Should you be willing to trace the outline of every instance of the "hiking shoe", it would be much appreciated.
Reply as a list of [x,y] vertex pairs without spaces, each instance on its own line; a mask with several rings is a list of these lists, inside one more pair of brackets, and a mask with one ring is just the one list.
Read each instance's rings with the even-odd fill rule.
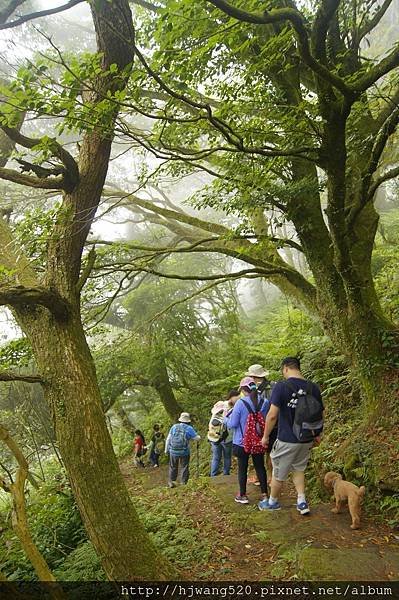
[[281,510],[281,505],[278,501],[272,504],[271,505],[268,499],[263,499],[265,500],[261,500],[258,504],[258,509],[262,511],[267,511],[271,512],[279,510]]
[[260,510],[264,510],[267,508],[265,508],[268,504],[268,498],[263,498],[263,499],[259,501],[258,505],[258,509]]
[[242,496],[238,494],[235,498],[234,497],[235,502],[243,504],[248,504],[249,502],[248,498],[246,495],[242,495]]
[[310,513],[310,510],[308,505],[306,501],[299,504],[297,504],[297,508],[298,512],[302,515],[305,515]]

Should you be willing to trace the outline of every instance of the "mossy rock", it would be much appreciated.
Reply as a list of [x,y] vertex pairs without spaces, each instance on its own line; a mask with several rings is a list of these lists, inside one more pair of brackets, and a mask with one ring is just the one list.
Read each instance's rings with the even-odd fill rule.
[[[301,578],[312,580],[358,581],[378,581],[385,580],[387,575],[386,570],[388,566],[383,558],[378,555],[375,551],[358,550],[357,548],[330,549],[308,547],[303,550],[299,558],[298,564]],[[399,559],[399,555],[394,558]]]

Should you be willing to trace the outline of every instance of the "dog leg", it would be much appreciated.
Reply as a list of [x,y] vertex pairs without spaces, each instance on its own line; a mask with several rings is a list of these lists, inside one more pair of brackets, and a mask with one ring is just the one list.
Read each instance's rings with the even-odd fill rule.
[[342,507],[342,502],[337,498],[335,498],[336,502],[336,506],[330,511],[334,513],[335,514],[339,514],[340,511]]
[[360,519],[361,509],[359,499],[358,497],[350,496],[348,499],[348,506],[349,510],[352,520],[351,529],[358,529],[360,526]]

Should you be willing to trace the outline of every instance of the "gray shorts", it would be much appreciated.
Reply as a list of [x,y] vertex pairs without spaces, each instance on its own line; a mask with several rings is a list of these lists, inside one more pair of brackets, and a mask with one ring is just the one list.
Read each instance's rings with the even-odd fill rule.
[[277,439],[270,454],[273,467],[273,478],[279,481],[285,481],[291,471],[305,471],[310,455],[311,450],[313,446],[313,442],[307,443],[289,443],[278,440]]

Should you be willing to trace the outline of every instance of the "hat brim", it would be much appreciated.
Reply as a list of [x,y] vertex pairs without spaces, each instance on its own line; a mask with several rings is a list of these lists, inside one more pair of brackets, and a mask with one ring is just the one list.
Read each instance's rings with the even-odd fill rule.
[[178,419],[179,422],[184,423],[189,423],[191,422],[190,418],[189,420],[185,419]]
[[245,376],[252,377],[267,377],[269,374],[270,373],[266,371],[260,372],[262,373],[258,373],[250,372],[250,371],[246,373]]

